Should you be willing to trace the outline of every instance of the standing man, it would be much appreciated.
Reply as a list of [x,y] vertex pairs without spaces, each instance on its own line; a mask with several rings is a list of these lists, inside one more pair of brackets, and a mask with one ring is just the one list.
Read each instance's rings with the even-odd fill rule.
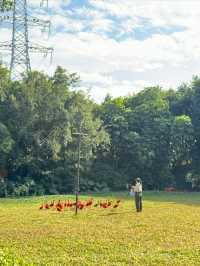
[[136,183],[134,187],[135,197],[135,202],[136,210],[137,212],[141,212],[142,210],[142,182],[140,178],[136,178]]

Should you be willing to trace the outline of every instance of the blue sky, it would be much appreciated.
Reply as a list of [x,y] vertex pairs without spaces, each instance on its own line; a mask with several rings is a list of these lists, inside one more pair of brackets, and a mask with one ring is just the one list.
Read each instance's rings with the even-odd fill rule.
[[[200,74],[200,27],[198,27],[200,20],[200,1],[192,0],[107,0],[49,0],[49,10],[38,8],[40,0],[28,0],[31,13],[45,19],[49,18],[52,22],[52,32],[50,38],[41,35],[40,30],[32,29],[29,37],[35,42],[42,42],[54,47],[54,56],[53,63],[49,66],[49,60],[41,57],[31,57],[33,68],[39,69],[52,74],[58,64],[70,71],[78,73],[83,81],[80,85],[83,90],[88,91],[93,99],[98,102],[102,101],[107,93],[116,96],[131,94],[140,91],[143,87],[156,85],[160,85],[164,88],[177,87],[183,82],[191,81],[192,75]],[[9,35],[8,29],[0,29],[0,41],[4,41]]]

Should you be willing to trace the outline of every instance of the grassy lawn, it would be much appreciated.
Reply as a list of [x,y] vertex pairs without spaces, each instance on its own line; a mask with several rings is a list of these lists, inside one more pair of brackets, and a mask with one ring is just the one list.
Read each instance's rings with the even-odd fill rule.
[[[117,194],[101,196],[93,196],[94,200],[105,199],[122,199],[121,205],[116,209],[107,209],[93,208],[80,211],[76,218],[73,211],[67,210],[62,213],[60,213],[55,210],[39,210],[40,203],[57,199],[65,200],[68,196],[59,196],[37,197],[14,199],[0,199],[0,248],[4,249],[8,247],[16,258],[23,258],[29,265],[31,262],[37,265],[78,265],[89,266],[96,265],[101,266],[110,265],[114,266],[121,265],[140,265],[152,266],[168,265],[195,266],[200,265],[200,194],[196,193],[182,193],[146,192],[144,195],[144,209],[142,213],[136,213],[134,207],[132,198],[125,194]],[[83,196],[82,199],[88,199],[89,197]]]

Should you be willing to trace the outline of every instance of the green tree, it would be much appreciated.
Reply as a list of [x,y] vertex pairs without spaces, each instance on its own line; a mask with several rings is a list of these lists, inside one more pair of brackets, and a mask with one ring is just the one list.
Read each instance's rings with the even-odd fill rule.
[[8,11],[12,9],[13,4],[13,0],[1,0],[0,3],[0,12]]
[[174,118],[174,122],[173,122],[171,130],[170,153],[170,162],[172,171],[174,175],[175,179],[174,179],[176,187],[183,189],[185,187],[187,187],[187,177],[188,173],[190,173],[192,169],[192,153],[195,143],[194,130],[190,116],[182,115]]

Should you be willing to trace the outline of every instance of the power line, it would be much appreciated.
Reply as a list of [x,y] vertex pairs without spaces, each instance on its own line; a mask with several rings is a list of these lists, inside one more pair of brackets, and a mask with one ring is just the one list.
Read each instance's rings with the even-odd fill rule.
[[[31,43],[29,39],[29,27],[41,27],[45,30],[50,29],[50,20],[42,20],[38,18],[34,17],[28,15],[27,0],[12,0],[12,16],[4,14],[0,17],[0,22],[7,22],[11,23],[12,27],[12,41],[0,42],[0,50],[7,50],[11,51],[10,70],[12,80],[17,80],[21,78],[21,73],[27,73],[31,71],[31,64],[30,59],[29,52],[40,53],[45,55],[52,54],[53,48],[49,47],[45,47],[41,45],[37,44]],[[45,1],[48,6],[48,0],[41,0],[41,6]]]

